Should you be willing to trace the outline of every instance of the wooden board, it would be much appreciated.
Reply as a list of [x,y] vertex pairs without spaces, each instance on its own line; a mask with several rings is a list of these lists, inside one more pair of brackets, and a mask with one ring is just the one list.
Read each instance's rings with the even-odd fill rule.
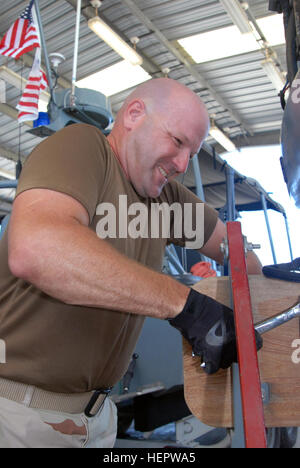
[[[279,427],[300,426],[300,364],[292,362],[292,354],[297,352],[297,348],[291,346],[295,340],[300,339],[299,319],[297,318],[263,335],[264,345],[258,355],[261,383],[268,383],[270,387],[270,402],[264,405],[265,427]],[[220,370],[216,375],[208,376],[200,367],[200,360],[196,357],[192,357],[191,346],[183,339],[183,357],[185,398],[191,412],[204,423],[213,427],[233,427],[231,370]],[[254,322],[257,323],[292,307],[300,301],[300,284],[278,280],[269,279],[263,276],[249,276],[249,281]],[[230,307],[230,279],[226,277],[205,279],[193,286],[194,289],[213,298]],[[297,347],[300,351],[300,340]]]

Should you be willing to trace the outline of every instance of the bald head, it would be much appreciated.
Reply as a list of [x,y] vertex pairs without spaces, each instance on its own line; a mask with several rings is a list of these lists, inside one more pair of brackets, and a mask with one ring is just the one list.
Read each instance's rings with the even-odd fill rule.
[[198,96],[188,88],[177,81],[167,78],[160,78],[147,81],[139,86],[127,97],[116,118],[114,126],[108,138],[109,142],[127,177],[141,196],[154,198],[158,196],[166,183],[186,171],[191,157],[198,152],[209,130],[209,117],[204,104]]
[[123,115],[124,112],[129,104],[135,100],[141,100],[146,104],[146,109],[149,114],[154,112],[160,114],[163,118],[167,114],[173,112],[177,113],[180,112],[183,119],[185,114],[195,110],[197,117],[202,121],[204,129],[206,129],[204,138],[207,136],[210,124],[207,110],[202,100],[191,90],[179,82],[169,78],[157,78],[145,82],[138,86],[125,100],[116,118],[116,124],[118,124]]

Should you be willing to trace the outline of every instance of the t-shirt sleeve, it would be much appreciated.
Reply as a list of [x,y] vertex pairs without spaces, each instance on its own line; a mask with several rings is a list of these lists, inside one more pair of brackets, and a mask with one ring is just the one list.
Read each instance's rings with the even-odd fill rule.
[[[218,212],[200,199],[190,190],[177,181],[173,181],[165,187],[165,193],[169,204],[173,205],[174,209],[173,214],[173,223],[169,242],[179,246],[198,250],[205,245],[211,236],[216,226],[218,218]],[[177,205],[181,205],[178,212]]]
[[104,183],[107,153],[105,138],[99,130],[92,126],[84,124],[74,124],[59,131],[42,142],[34,149],[25,162],[18,185],[16,196],[25,191],[33,188],[48,189],[64,193],[74,198],[82,204],[88,212],[91,223],[95,211],[102,184]]

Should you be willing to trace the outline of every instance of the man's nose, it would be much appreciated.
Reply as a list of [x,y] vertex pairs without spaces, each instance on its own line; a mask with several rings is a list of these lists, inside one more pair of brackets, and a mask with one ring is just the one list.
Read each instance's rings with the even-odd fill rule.
[[187,149],[183,150],[181,150],[178,154],[173,160],[173,163],[175,167],[177,173],[185,173],[187,170],[189,164],[190,158],[190,151]]

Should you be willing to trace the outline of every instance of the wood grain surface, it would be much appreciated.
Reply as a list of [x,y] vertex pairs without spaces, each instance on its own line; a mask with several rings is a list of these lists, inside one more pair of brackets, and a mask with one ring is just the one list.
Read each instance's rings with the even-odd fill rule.
[[[300,426],[300,364],[292,362],[292,355],[298,349],[292,346],[294,340],[300,339],[299,319],[297,318],[263,335],[264,344],[258,355],[261,383],[268,383],[270,387],[270,402],[264,405],[265,427],[279,427]],[[231,370],[220,370],[217,374],[209,376],[200,367],[200,361],[198,357],[193,357],[190,345],[183,338],[183,357],[185,400],[191,412],[204,423],[213,427],[233,427]],[[296,305],[300,299],[300,284],[278,280],[269,279],[263,276],[249,276],[249,281],[254,322],[255,324],[265,319],[276,315]],[[230,278],[226,277],[204,279],[192,287],[196,290],[207,295],[228,306],[231,304],[230,291],[231,291]]]

